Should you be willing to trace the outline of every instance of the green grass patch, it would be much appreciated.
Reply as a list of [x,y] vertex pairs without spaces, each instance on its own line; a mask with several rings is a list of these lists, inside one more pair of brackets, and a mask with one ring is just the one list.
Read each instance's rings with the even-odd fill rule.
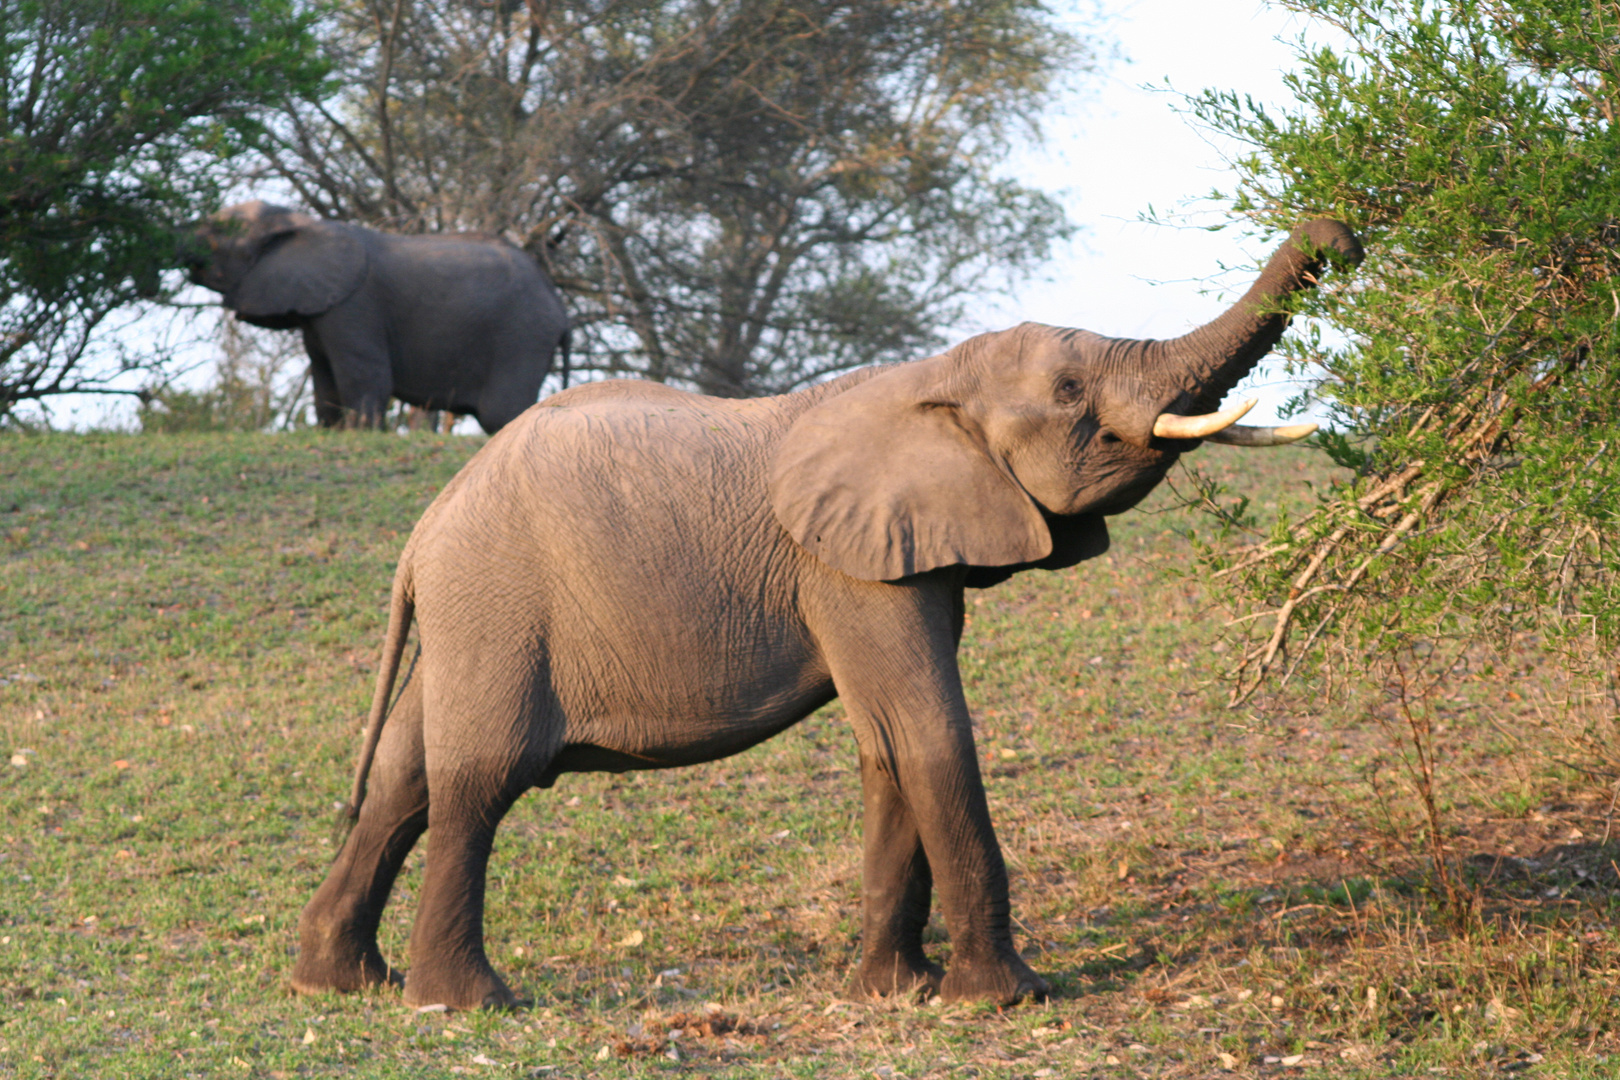
[[[1185,530],[1201,526],[1164,498],[1113,521],[1113,551],[1070,572],[1027,574],[971,597],[962,659],[993,811],[1012,872],[1019,944],[1059,991],[1052,1002],[1006,1010],[850,1002],[842,996],[859,951],[859,795],[855,748],[836,705],[745,755],[694,769],[620,776],[572,776],[519,802],[502,827],[490,873],[488,946],[496,965],[536,1006],[510,1014],[416,1014],[392,992],[301,999],[288,991],[297,916],[332,858],[333,804],[345,796],[379,646],[393,564],[416,517],[481,439],[303,434],[13,437],[0,441],[0,741],[0,1074],[24,1076],[567,1076],[943,1076],[1478,1075],[1504,1069],[1573,1077],[1613,1075],[1616,939],[1608,800],[1459,714],[1447,736],[1445,770],[1455,853],[1482,905],[1478,931],[1450,935],[1426,883],[1413,809],[1390,781],[1380,736],[1327,709],[1226,711],[1212,644],[1221,624],[1192,576]],[[1310,452],[1210,449],[1201,456],[1265,511],[1301,503],[1324,467]],[[403,963],[420,871],[412,862],[384,919],[384,952]],[[938,926],[929,937],[942,959],[950,948]]]

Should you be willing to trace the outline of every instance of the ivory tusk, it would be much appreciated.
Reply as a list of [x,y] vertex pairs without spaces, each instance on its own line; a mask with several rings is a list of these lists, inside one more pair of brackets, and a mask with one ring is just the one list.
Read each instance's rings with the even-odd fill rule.
[[1193,416],[1183,416],[1168,414],[1160,414],[1154,424],[1152,431],[1154,436],[1167,439],[1203,439],[1231,426],[1256,404],[1257,399],[1251,399],[1237,406],[1213,413]]
[[1258,447],[1288,445],[1306,437],[1318,430],[1317,423],[1302,423],[1288,426],[1265,427],[1234,425],[1207,437],[1208,441],[1232,445]]

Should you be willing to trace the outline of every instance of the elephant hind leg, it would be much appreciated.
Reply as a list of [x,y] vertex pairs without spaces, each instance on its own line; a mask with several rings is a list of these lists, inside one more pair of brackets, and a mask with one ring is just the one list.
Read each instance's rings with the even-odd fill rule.
[[925,998],[939,992],[945,971],[925,956],[921,938],[929,918],[932,876],[913,815],[895,784],[870,755],[861,754],[861,767],[864,802],[863,941],[861,964],[853,980],[852,992],[857,996],[896,996],[913,993]]
[[504,1008],[516,1006],[519,1001],[491,966],[484,948],[483,919],[488,864],[498,823],[538,771],[515,764],[502,775],[493,775],[479,768],[448,764],[440,770],[430,769],[429,784],[433,797],[429,816],[428,845],[420,904],[410,943],[411,968],[405,983],[404,1001],[417,1007],[441,1003],[453,1009]]
[[421,681],[415,680],[406,688],[384,728],[358,820],[323,883],[300,917],[300,951],[291,979],[293,989],[301,993],[357,990],[367,986],[402,982],[401,973],[386,963],[377,944],[377,932],[392,886],[408,854],[428,824],[429,802],[424,768]]

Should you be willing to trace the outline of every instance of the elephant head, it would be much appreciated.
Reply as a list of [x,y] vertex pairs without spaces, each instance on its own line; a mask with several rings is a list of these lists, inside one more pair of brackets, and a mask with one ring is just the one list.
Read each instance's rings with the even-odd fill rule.
[[973,338],[940,357],[888,369],[804,412],[778,449],[770,478],[773,511],[797,542],[836,569],[857,578],[886,581],[952,564],[980,568],[1070,565],[1107,547],[1106,530],[1098,516],[1129,510],[1153,488],[1180,455],[1206,438],[1251,445],[1293,441],[1315,429],[1312,424],[1272,430],[1234,426],[1248,406],[1215,413],[1221,399],[1278,341],[1289,319],[1283,307],[1290,294],[1314,285],[1326,258],[1356,264],[1363,254],[1355,235],[1338,221],[1317,220],[1295,229],[1242,299],[1213,322],[1171,341],[1126,339],[1033,324]]
[[256,200],[228,207],[201,223],[194,232],[198,240],[189,257],[191,281],[223,294],[223,303],[244,319],[270,326],[293,325],[297,318],[322,314],[352,294],[364,279],[367,263],[366,248],[353,228]]

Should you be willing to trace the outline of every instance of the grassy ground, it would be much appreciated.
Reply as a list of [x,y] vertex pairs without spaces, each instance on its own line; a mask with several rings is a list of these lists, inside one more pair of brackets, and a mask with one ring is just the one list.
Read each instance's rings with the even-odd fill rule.
[[[1380,730],[1308,704],[1227,712],[1215,676],[1218,623],[1189,568],[1188,515],[1169,508],[1115,519],[1113,553],[1068,573],[1030,574],[971,597],[963,663],[999,832],[1011,867],[1021,946],[1058,990],[1052,1002],[1006,1010],[852,1002],[841,995],[858,951],[859,798],[853,746],[836,705],[755,751],[704,768],[620,777],[571,777],[522,801],[504,824],[491,870],[490,955],[535,1008],[508,1014],[415,1013],[390,992],[309,999],[288,993],[296,917],[332,855],[333,802],[344,797],[384,617],[391,566],[417,514],[481,441],[423,436],[57,436],[0,440],[0,754],[0,999],[0,1076],[704,1076],[1053,1077],[1617,1075],[1620,1061],[1611,801],[1513,739],[1508,691],[1496,680],[1460,687],[1448,707],[1441,771],[1449,847],[1480,910],[1472,934],[1453,934],[1423,875],[1416,814]],[[1309,452],[1209,449],[1201,459],[1262,505],[1303,498],[1323,467]],[[420,865],[412,864],[385,919],[384,950],[402,960]]]

